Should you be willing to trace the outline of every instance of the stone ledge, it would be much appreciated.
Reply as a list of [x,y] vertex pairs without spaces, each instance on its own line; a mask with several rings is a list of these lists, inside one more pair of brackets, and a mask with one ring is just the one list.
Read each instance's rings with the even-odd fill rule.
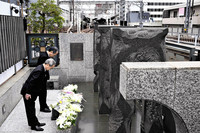
[[48,81],[52,82],[57,81],[59,81],[59,76],[57,76],[53,75],[55,76],[50,76],[50,79]]
[[16,82],[22,78],[25,74],[31,70],[31,68],[27,66],[23,68],[18,72],[16,72],[18,73],[14,75],[1,86],[0,93],[0,97],[6,93]]
[[197,69],[195,68],[199,69],[200,67],[200,62],[198,61],[191,62],[185,61],[180,61],[178,62],[133,62],[135,63],[131,62],[122,62],[121,66],[122,66],[128,70],[135,69],[149,69],[147,70],[152,69],[175,69],[173,68],[180,69]]
[[0,126],[8,116],[13,109],[17,104],[21,98],[22,97],[20,93],[22,86],[25,81],[28,77],[30,73],[30,68],[27,66],[23,68],[13,76],[6,82],[1,86],[0,93]]
[[59,76],[57,76],[53,75],[55,76],[50,76],[50,79],[46,81],[48,82],[46,83],[51,83],[52,81],[54,89],[59,89]]

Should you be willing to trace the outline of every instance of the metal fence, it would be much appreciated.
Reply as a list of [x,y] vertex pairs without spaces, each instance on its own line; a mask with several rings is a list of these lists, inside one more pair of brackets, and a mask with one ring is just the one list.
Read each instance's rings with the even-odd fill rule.
[[0,14],[0,73],[1,73],[9,68],[14,65],[21,60],[23,60],[26,55],[26,44],[25,40],[24,23],[23,18],[17,17],[5,16],[1,16]]
[[[177,34],[182,33],[183,28],[181,27],[169,27],[168,30],[169,30],[168,35],[179,35]],[[186,34],[191,35],[200,35],[200,28],[189,28],[188,31],[188,33]]]
[[200,28],[190,28],[188,29],[188,33],[182,33],[182,28],[180,27],[175,27],[177,28],[171,27],[167,28],[169,29],[168,36],[167,34],[166,40],[170,41],[174,41],[174,42],[187,44],[196,45],[194,46],[200,45]]

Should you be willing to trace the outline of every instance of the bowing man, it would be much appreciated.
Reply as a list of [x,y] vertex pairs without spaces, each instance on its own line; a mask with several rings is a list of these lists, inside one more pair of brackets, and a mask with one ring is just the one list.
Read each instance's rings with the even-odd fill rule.
[[[51,47],[47,52],[43,53],[41,53],[39,58],[38,59],[37,65],[40,65],[44,63],[47,59],[52,58],[58,54],[58,48],[56,47]],[[43,91],[40,93],[39,98],[40,107],[40,111],[45,112],[51,112],[46,102],[47,93],[46,84],[45,85]],[[45,82],[47,82],[48,79],[49,81],[49,73],[47,70],[47,77]]]
[[23,97],[25,105],[26,113],[29,127],[30,125],[31,127],[31,129],[34,130],[39,131],[43,131],[44,129],[40,127],[45,125],[45,123],[40,123],[37,118],[36,115],[35,106],[35,102],[37,98],[40,94],[40,93],[44,91],[46,84],[46,74],[50,69],[54,68],[56,63],[54,59],[50,58],[46,60],[45,63],[38,66],[31,72],[28,78],[23,86],[21,90],[21,93]]

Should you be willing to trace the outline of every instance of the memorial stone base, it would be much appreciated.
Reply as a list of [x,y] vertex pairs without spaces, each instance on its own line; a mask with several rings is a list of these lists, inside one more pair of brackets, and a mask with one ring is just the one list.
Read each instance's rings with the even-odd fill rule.
[[[173,117],[175,121],[177,117],[178,116],[181,121],[182,119],[187,128],[189,133],[200,133],[200,121],[199,117],[200,111],[200,96],[199,98],[200,93],[199,89],[200,83],[200,62],[139,62],[135,63],[131,62],[123,62],[120,67],[120,92],[123,96],[125,100],[129,100],[141,99],[152,100],[157,102],[166,107],[170,110],[174,111],[177,115]],[[176,130],[184,127],[175,122]]]

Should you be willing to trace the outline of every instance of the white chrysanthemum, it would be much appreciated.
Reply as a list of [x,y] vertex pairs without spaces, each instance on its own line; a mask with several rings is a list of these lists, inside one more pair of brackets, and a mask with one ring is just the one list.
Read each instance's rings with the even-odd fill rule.
[[83,98],[82,94],[75,94],[71,96],[71,100],[74,102],[76,102],[81,103],[81,102]]
[[77,91],[78,87],[77,85],[69,84],[69,85],[64,87],[64,90],[71,91]]
[[64,124],[66,119],[65,117],[61,115],[61,117],[60,115],[56,121],[56,126],[57,124],[60,128],[64,128]]
[[78,86],[77,85],[74,85],[74,88],[77,92]]
[[77,113],[74,111],[70,109],[67,109],[63,111],[61,115],[65,117],[67,121],[71,121],[76,119]]
[[70,102],[62,102],[64,103],[60,104],[58,112],[61,113],[67,109],[70,104]]
[[65,93],[65,95],[64,93],[62,97],[60,97],[60,99],[61,101],[66,102],[75,102],[82,103],[80,102],[84,99],[83,98],[82,94],[78,93],[79,94],[71,93]]
[[70,104],[70,109],[75,111],[78,112],[82,112],[82,109],[80,104]]
[[65,124],[68,128],[69,127],[71,126],[71,122],[67,122],[69,121],[65,122]]

